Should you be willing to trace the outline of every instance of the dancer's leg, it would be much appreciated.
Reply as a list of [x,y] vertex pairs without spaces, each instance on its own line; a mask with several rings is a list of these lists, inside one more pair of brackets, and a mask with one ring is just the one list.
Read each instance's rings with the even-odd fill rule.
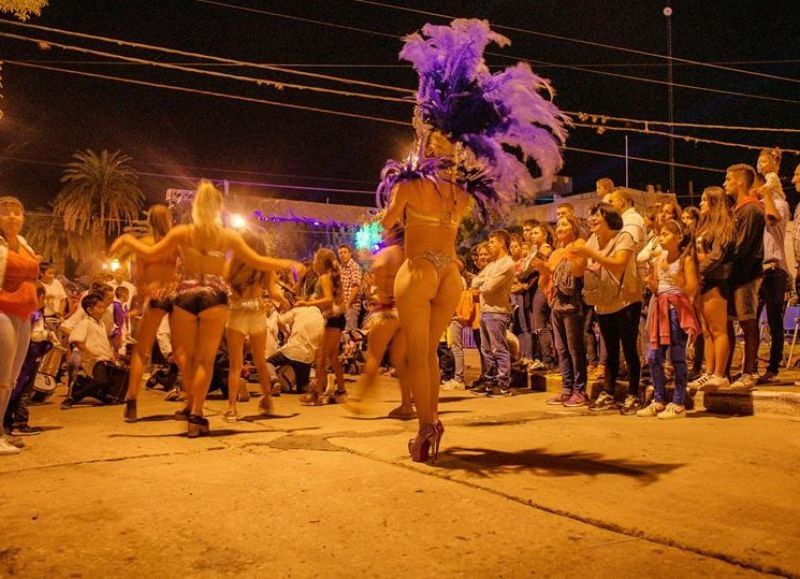
[[231,328],[227,328],[226,335],[229,359],[228,392],[229,411],[235,415],[237,398],[243,365],[245,336],[242,332]]
[[224,305],[214,306],[199,313],[197,317],[198,323],[193,359],[194,371],[191,382],[192,398],[192,415],[203,416],[203,407],[213,374],[213,366],[215,358],[225,327],[228,315],[228,308]]
[[151,353],[161,321],[166,312],[156,308],[148,308],[144,313],[141,320],[136,338],[137,342],[131,357],[128,380],[127,400],[136,400],[140,389],[143,375],[150,358]]
[[198,328],[198,318],[179,307],[175,307],[169,319],[173,352],[173,356],[181,374],[186,395],[186,407],[191,409],[193,402],[193,392],[191,386],[194,373],[194,349]]
[[[272,396],[271,379],[267,366],[266,359],[266,349],[268,337],[267,331],[262,333],[254,334],[250,334],[250,346],[253,359],[257,372],[260,387],[265,400],[270,401]],[[267,402],[263,402],[261,407],[269,405]]]
[[370,328],[367,343],[367,358],[359,384],[360,396],[363,400],[373,385],[378,374],[382,360],[389,342],[396,333],[399,327],[399,320],[383,318],[374,323]]

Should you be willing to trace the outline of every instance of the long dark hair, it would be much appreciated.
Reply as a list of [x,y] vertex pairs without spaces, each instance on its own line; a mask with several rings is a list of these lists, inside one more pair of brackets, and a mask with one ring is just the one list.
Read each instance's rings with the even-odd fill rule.
[[[229,276],[231,287],[236,294],[243,294],[248,287],[255,286],[265,288],[271,273],[254,269],[246,264],[241,259],[234,257],[231,262]],[[262,239],[258,236],[246,230],[242,235],[243,240],[257,253],[264,255],[266,252],[266,248]]]
[[341,304],[343,288],[341,280],[341,273],[337,256],[331,249],[325,248],[319,248],[315,254],[314,260],[319,259],[325,273],[330,275],[333,287],[334,303]]

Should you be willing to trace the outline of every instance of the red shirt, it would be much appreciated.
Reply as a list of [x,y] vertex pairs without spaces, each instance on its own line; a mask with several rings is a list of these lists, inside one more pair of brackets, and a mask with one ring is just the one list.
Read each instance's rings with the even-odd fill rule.
[[7,253],[5,275],[2,288],[0,292],[0,312],[26,320],[38,307],[35,283],[39,273],[39,267],[37,261],[24,249],[20,248],[18,252],[9,249]]

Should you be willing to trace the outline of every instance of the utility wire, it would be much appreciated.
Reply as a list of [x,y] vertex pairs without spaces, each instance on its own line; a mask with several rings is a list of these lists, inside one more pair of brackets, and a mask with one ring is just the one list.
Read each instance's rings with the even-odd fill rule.
[[209,76],[252,83],[260,86],[266,85],[279,90],[288,88],[353,97],[403,103],[407,103],[407,99],[347,91],[290,83],[255,77],[251,77],[201,69],[176,64],[120,55],[115,53],[96,50],[78,46],[5,32],[0,32],[0,36],[12,39],[39,44],[44,43],[65,50],[117,59],[137,64],[194,73]]
[[[669,60],[697,66],[710,68],[768,79],[800,84],[800,79],[750,71],[717,64],[672,56],[641,50],[554,34],[508,26],[494,23],[493,28],[501,30],[505,30],[552,39],[580,44],[587,46],[596,47],[665,60]],[[396,10],[452,20],[456,16],[427,11],[373,0],[351,0],[354,2]]]
[[[255,103],[290,107],[322,113],[353,117],[401,126],[410,127],[410,123],[396,120],[354,114],[331,110],[293,105],[223,93],[202,90],[136,80],[108,75],[102,75],[54,67],[50,67],[14,61],[4,61],[9,64],[26,67],[35,68],[81,76],[134,84],[188,93],[193,93]],[[589,149],[566,146],[566,150],[619,158],[626,158],[622,155]],[[718,169],[694,165],[681,164],[675,163],[677,167],[716,172],[725,172]],[[669,162],[639,157],[627,157],[632,160],[656,164],[669,165]]]
[[132,79],[118,76],[100,74],[42,65],[36,65],[13,60],[5,60],[4,63],[22,67],[38,69],[64,73],[73,75],[114,81],[142,86],[172,90],[180,92],[200,94],[225,98],[242,101],[300,110],[331,114],[351,118],[361,119],[408,127],[409,123],[380,117],[351,113],[329,109],[280,102],[257,98],[179,86]]
[[[583,123],[573,123],[572,126],[583,128],[588,128],[596,130],[600,134],[605,131],[628,132],[646,134],[666,137],[675,140],[682,140],[692,143],[700,143],[748,149],[751,150],[761,150],[770,148],[772,147],[759,146],[736,143],[703,138],[654,130],[612,126]],[[785,153],[800,155],[800,150],[792,149],[780,149]]]
[[[555,63],[536,59],[531,59],[488,51],[485,54],[499,58],[532,63],[538,67],[542,65],[550,67],[555,67],[603,76],[666,86],[670,86],[670,82],[649,78],[597,70],[581,66]],[[718,94],[793,104],[800,104],[800,101],[742,92],[730,91],[680,83],[672,83],[671,86],[685,89]],[[304,19],[308,21],[325,26],[372,34],[377,32],[361,28],[352,27],[319,20]],[[299,17],[251,8],[246,8],[248,12],[258,13],[285,18],[297,19]],[[196,2],[202,2],[233,9],[243,9],[242,7],[223,2],[206,0],[192,0]],[[452,18],[441,14],[421,12],[445,18]],[[419,11],[398,6],[391,6],[401,10]],[[382,36],[391,36],[384,33],[376,33]],[[402,40],[402,36],[395,36],[396,39]]]
[[296,70],[289,68],[245,61],[157,46],[66,30],[4,19],[0,19],[0,23],[23,28],[55,33],[117,45],[160,52],[185,57],[263,69],[341,83],[351,84],[383,89],[389,91],[404,93],[412,92],[407,89],[398,89],[397,87],[352,79],[346,79],[329,75]]

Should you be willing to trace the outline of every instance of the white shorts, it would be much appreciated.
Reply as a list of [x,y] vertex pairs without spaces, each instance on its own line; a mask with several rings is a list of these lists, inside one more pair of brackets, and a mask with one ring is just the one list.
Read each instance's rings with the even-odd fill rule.
[[231,309],[227,325],[228,328],[239,332],[247,336],[262,334],[267,331],[267,324],[266,311],[262,309],[261,310]]

